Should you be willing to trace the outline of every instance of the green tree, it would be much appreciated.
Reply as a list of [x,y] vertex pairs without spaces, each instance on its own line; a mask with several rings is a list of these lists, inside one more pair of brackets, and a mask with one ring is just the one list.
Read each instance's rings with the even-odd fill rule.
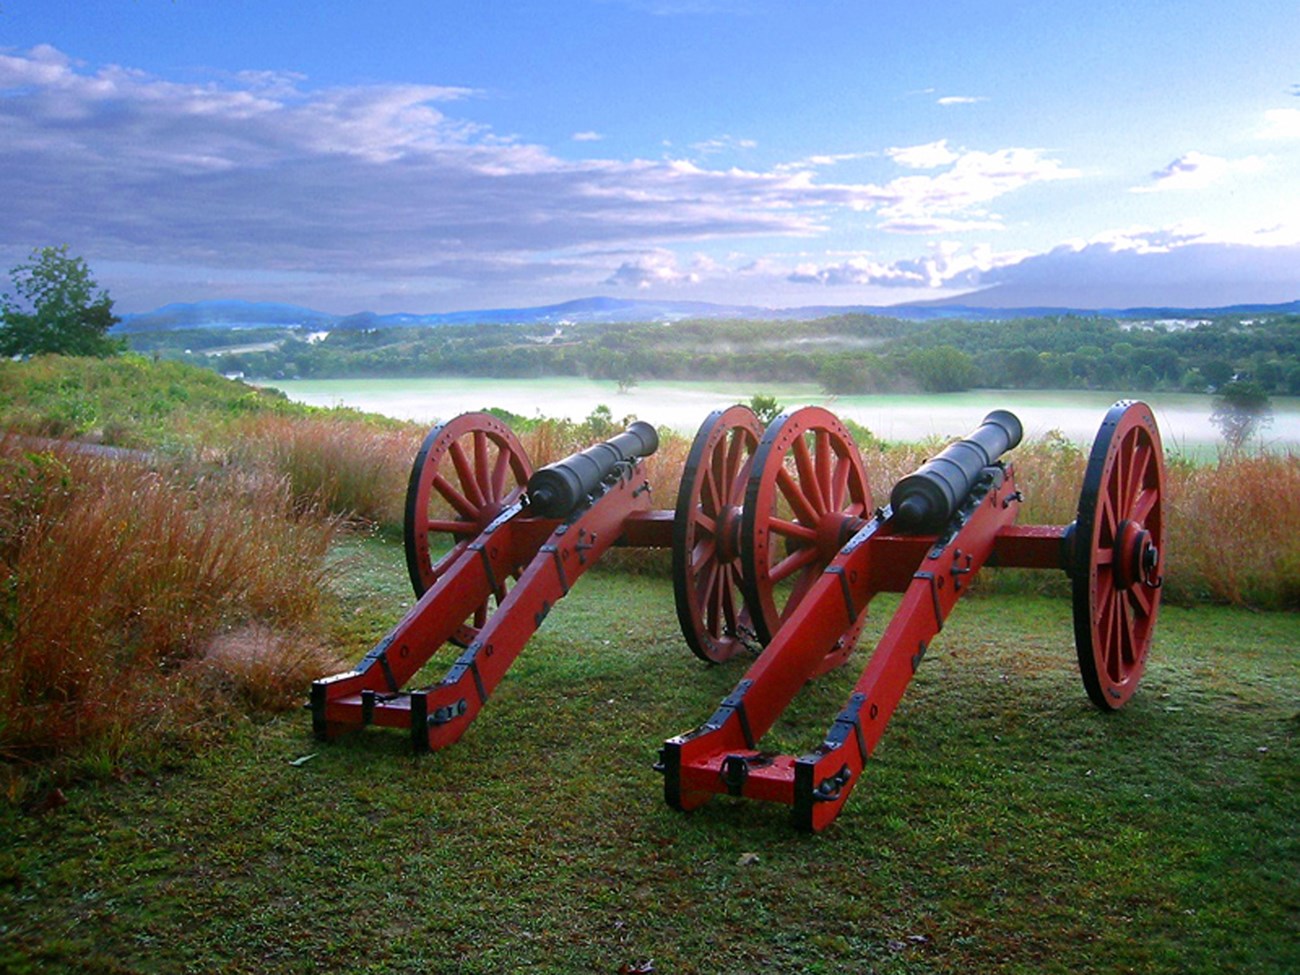
[[942,345],[932,348],[919,349],[908,355],[907,364],[909,370],[922,389],[928,392],[953,392],[968,389],[975,381],[975,369],[973,361],[969,355],[951,346]]
[[762,394],[754,394],[747,404],[763,425],[770,425],[773,420],[783,412],[783,405],[773,396]]
[[850,356],[836,355],[827,359],[818,370],[818,381],[823,391],[829,395],[848,394],[861,392],[866,384],[865,371],[860,362]]
[[1229,450],[1234,453],[1240,451],[1247,441],[1262,427],[1272,422],[1272,408],[1268,395],[1258,382],[1237,380],[1226,383],[1215,396],[1210,420],[1220,431]]
[[1200,367],[1200,371],[1209,384],[1217,388],[1222,387],[1231,382],[1234,372],[1232,365],[1225,360],[1216,358],[1203,362]]
[[1043,370],[1043,364],[1039,354],[1033,348],[1022,346],[1006,352],[1002,359],[1002,366],[1006,383],[1013,388],[1022,388],[1030,386],[1036,382]]
[[0,297],[0,354],[7,356],[49,354],[104,357],[125,351],[125,341],[108,338],[107,331],[120,320],[112,312],[113,303],[107,292],[99,287],[83,258],[69,256],[66,245],[34,249],[28,263],[15,266],[10,272],[14,293]]

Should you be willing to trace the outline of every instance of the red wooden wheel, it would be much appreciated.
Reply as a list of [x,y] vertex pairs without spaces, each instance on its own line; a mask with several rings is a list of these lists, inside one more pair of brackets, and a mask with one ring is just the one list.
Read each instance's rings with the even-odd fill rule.
[[711,413],[701,426],[689,452],[677,498],[673,529],[673,578],[678,617],[686,641],[698,658],[721,663],[750,646],[757,646],[749,611],[743,603],[739,546],[741,512],[753,454],[763,433],[761,424],[750,408],[738,405]]
[[[516,500],[533,472],[527,454],[511,430],[503,422],[487,413],[465,413],[435,428],[427,435],[414,461],[408,485],[405,515],[405,547],[408,570],[416,596],[422,596],[498,513]],[[474,613],[473,624],[455,637],[457,642],[468,643],[486,619],[487,602]]]
[[1100,708],[1111,710],[1121,708],[1133,694],[1143,673],[1160,603],[1164,567],[1163,452],[1158,428],[1150,407],[1143,403],[1122,401],[1110,408],[1094,443],[1086,469],[1073,536],[1072,577],[1075,638],[1082,679],[1090,699]]
[[[818,407],[806,407],[777,418],[766,431],[756,451],[745,495],[740,536],[742,573],[745,596],[759,640],[766,644],[785,619],[792,613],[813,582],[868,516],[873,504],[862,460],[847,428],[830,412]],[[851,642],[832,653],[828,666],[842,661],[852,647]]]

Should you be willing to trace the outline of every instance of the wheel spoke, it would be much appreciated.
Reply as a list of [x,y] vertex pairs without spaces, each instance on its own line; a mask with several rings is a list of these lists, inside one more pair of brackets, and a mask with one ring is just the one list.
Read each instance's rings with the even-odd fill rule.
[[435,581],[442,576],[450,566],[465,550],[465,543],[462,542],[454,546],[450,551],[446,553],[435,563],[431,567],[432,580]]
[[475,481],[476,486],[485,504],[493,500],[491,488],[488,460],[488,440],[486,432],[477,428],[472,434]]
[[776,484],[781,493],[790,504],[798,520],[810,525],[815,525],[819,519],[814,507],[803,493],[798,482],[794,478],[783,466],[778,472],[776,478]]
[[728,587],[726,581],[726,573],[719,565],[714,575],[713,597],[710,616],[711,622],[710,633],[719,634],[725,629],[727,616],[726,606]]
[[1138,495],[1130,515],[1131,520],[1143,525],[1147,523],[1159,500],[1159,496],[1156,490],[1148,488]]
[[1128,486],[1127,471],[1130,461],[1128,454],[1123,448],[1123,440],[1127,438],[1122,438],[1118,449],[1115,455],[1110,479],[1107,488],[1107,497],[1116,521],[1122,520],[1127,509],[1127,492]]
[[700,498],[698,510],[715,517],[720,513],[724,505],[724,501],[719,495],[718,485],[714,475],[712,462],[702,465],[702,481],[700,489]]
[[781,560],[771,568],[768,574],[771,581],[775,584],[785,580],[800,570],[812,564],[818,557],[817,549],[809,547],[796,550]]
[[1114,683],[1122,683],[1129,664],[1134,658],[1134,627],[1127,600],[1121,596],[1115,600],[1117,639],[1111,657],[1110,675]]
[[[746,460],[749,446],[744,429],[736,429],[731,432],[730,438],[727,444],[726,459],[724,465],[724,482],[729,488],[737,483],[739,473]],[[728,491],[728,501],[730,501],[730,491]]]
[[459,442],[454,441],[449,444],[448,453],[451,458],[459,480],[462,491],[477,514],[477,510],[483,507],[484,501],[479,490],[470,462]]
[[431,485],[445,501],[466,519],[471,520],[477,520],[478,508],[474,505],[440,474],[435,474]]
[[[819,515],[826,510],[826,505],[821,493],[821,486],[817,478],[812,458],[805,437],[801,435],[793,440],[792,451],[799,477],[799,484],[801,491],[816,515]],[[805,520],[813,523],[817,522],[817,516]]]
[[497,456],[491,475],[491,501],[498,502],[503,500],[506,494],[506,480],[511,468],[511,459],[512,455],[509,449],[504,445],[499,444]]
[[849,458],[837,455],[831,481],[831,511],[843,511],[848,501],[848,485],[850,476],[853,471],[853,465]]
[[709,566],[711,570],[716,563],[716,542],[712,537],[698,540],[691,553],[691,566],[697,569],[702,566]]
[[1134,611],[1143,619],[1149,618],[1154,610],[1155,606],[1155,594],[1157,590],[1151,589],[1138,582],[1127,592],[1132,602]]
[[822,512],[837,510],[833,499],[834,487],[832,476],[832,465],[835,458],[828,431],[818,428],[814,434],[814,452],[816,481],[820,498]]
[[1097,538],[1099,546],[1103,548],[1108,548],[1113,545],[1118,533],[1118,519],[1112,504],[1112,496],[1107,493],[1098,498],[1098,519],[1100,523],[1097,529],[1098,534]]
[[696,522],[697,526],[710,536],[716,536],[716,521],[703,511],[697,510],[696,517]]
[[726,634],[733,635],[738,632],[738,611],[733,571],[728,567],[723,567],[720,577],[720,584],[723,594],[723,602],[724,624],[718,635]]
[[475,524],[465,521],[437,519],[429,519],[423,526],[424,532],[433,532],[448,533],[463,536],[472,536],[478,533]]
[[816,528],[793,521],[772,517],[767,522],[770,531],[787,538],[815,542],[817,538]]

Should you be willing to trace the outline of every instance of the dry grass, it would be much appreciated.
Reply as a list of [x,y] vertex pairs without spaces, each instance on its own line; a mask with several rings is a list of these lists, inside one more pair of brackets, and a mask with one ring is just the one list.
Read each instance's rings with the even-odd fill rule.
[[412,461],[420,444],[421,433],[414,425],[388,429],[360,419],[325,417],[293,418],[260,414],[246,419],[233,427],[229,459],[235,465],[286,480],[299,507],[321,506],[342,516],[390,526],[401,526],[406,485]]
[[1168,484],[1170,511],[1168,538],[1171,595],[1187,603],[1207,600],[1267,608],[1300,608],[1300,456],[1292,455],[1223,455],[1216,466],[1171,465]]
[[[321,606],[324,558],[336,524],[315,513],[296,510],[283,483],[216,477],[196,478],[122,461],[58,451],[30,452],[8,437],[0,438],[0,709],[0,757],[19,765],[64,754],[111,765],[127,748],[138,753],[188,733],[224,707],[223,699],[198,694],[186,671],[224,631],[258,621],[285,635],[309,631]],[[299,692],[312,675],[300,668],[279,681]]]
[[[1300,458],[1292,454],[1223,454],[1216,465],[1206,466],[1175,457],[1166,460],[1166,599],[1184,606],[1206,601],[1268,609],[1300,609]],[[1020,524],[1066,525],[1075,519],[1088,452],[1052,434],[1021,445],[1012,453],[1018,485],[1025,497]],[[884,503],[890,486],[943,447],[944,443],[895,446],[863,453],[877,503]],[[982,581],[996,585],[1001,575],[1016,580],[1014,587],[1065,592],[1061,577],[1028,572],[986,573]]]

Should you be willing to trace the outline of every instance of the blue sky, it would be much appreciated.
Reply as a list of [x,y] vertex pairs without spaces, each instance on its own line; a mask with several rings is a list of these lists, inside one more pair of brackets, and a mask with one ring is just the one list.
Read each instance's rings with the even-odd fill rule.
[[209,298],[291,301],[327,311],[425,312],[544,304],[595,295],[790,306],[872,304],[968,297],[996,305],[1203,305],[1300,299],[1300,5],[1290,0],[1145,0],[1141,3],[699,0],[282,2],[270,0],[0,0],[0,266],[11,267],[38,246],[63,242],[88,260],[123,312]]

